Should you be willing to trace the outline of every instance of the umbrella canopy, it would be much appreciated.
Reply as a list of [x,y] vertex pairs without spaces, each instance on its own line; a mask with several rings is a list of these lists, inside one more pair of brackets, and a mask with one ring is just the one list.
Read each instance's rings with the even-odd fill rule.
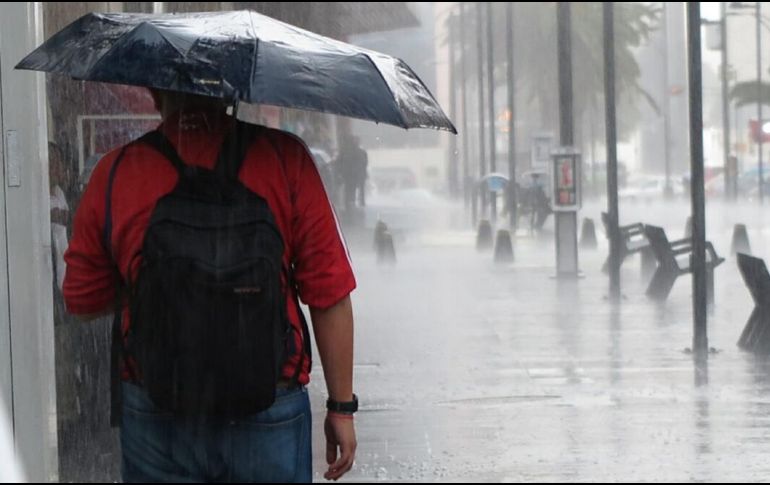
[[88,14],[61,30],[19,63],[16,68],[64,74],[78,80],[125,84],[177,91],[251,103],[317,111],[390,124],[404,128],[435,128],[457,133],[454,127],[424,84],[408,65],[399,59],[315,34],[251,11],[184,14]]
[[488,185],[487,186],[488,190],[495,192],[503,192],[508,185],[509,181],[509,177],[503,174],[494,172],[488,174],[481,178],[481,183]]

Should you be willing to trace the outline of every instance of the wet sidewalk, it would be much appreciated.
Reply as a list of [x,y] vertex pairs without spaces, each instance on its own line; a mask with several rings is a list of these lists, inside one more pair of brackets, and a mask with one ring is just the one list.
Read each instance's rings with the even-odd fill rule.
[[[359,444],[357,465],[348,478],[357,481],[754,481],[766,479],[770,466],[765,458],[770,442],[770,366],[737,348],[736,343],[753,306],[728,247],[732,222],[747,222],[755,251],[762,257],[768,233],[753,230],[765,221],[761,211],[725,209],[710,212],[709,236],[727,261],[716,272],[716,303],[710,315],[710,346],[714,348],[707,367],[707,383],[698,386],[692,354],[691,279],[681,276],[665,305],[647,300],[637,257],[627,261],[623,269],[624,301],[615,307],[606,300],[608,280],[599,270],[608,250],[601,232],[599,250],[581,252],[582,280],[569,282],[554,280],[554,248],[549,239],[521,235],[515,240],[516,263],[495,267],[490,254],[476,253],[472,231],[429,231],[397,240],[399,262],[394,268],[378,268],[369,240],[365,238],[351,248],[360,286],[354,297],[357,324],[356,389],[363,406],[357,419]],[[672,239],[681,237],[687,212],[662,205],[626,208],[621,222],[636,222],[635,216],[666,226]],[[323,469],[322,407],[325,396],[320,365],[314,366],[315,452],[316,480]],[[580,214],[595,217],[598,225],[599,208],[594,206]]]

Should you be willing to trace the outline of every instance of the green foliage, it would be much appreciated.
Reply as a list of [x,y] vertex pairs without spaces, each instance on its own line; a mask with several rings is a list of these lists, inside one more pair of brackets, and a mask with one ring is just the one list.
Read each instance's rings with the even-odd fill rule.
[[[514,4],[514,25],[516,89],[524,89],[531,108],[536,107],[544,127],[557,125],[555,120],[558,112],[556,45],[557,33],[555,2],[522,2]],[[661,11],[655,4],[615,2],[616,86],[619,103],[619,136],[629,135],[639,118],[638,106],[640,98],[658,110],[651,96],[640,87],[640,69],[633,52],[657,29]],[[588,112],[603,114],[604,71],[603,52],[602,2],[572,2],[572,41],[574,108],[576,120],[581,120]],[[466,71],[470,85],[476,85],[478,63],[477,24],[477,4],[465,3],[465,41],[457,52],[456,61],[459,67],[462,55],[466,56]],[[493,14],[495,79],[499,86],[506,83],[506,65],[508,54],[506,47],[506,2],[493,2]],[[450,27],[459,35],[459,16],[453,15],[447,19],[454,24]],[[526,116],[520,109],[518,116]]]

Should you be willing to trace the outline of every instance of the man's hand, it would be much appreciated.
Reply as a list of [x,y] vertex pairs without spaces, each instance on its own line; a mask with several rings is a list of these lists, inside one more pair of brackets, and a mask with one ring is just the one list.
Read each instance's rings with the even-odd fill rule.
[[324,479],[337,481],[350,470],[354,463],[357,444],[353,416],[344,415],[333,413],[328,413],[326,419],[324,428],[326,437],[326,460],[329,467],[328,471],[324,475]]

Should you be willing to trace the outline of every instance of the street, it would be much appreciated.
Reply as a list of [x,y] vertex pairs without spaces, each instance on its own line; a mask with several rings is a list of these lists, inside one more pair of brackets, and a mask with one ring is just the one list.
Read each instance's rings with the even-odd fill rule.
[[[737,349],[736,342],[754,306],[729,251],[732,223],[746,222],[755,254],[765,258],[768,232],[751,230],[763,223],[765,217],[758,208],[710,206],[708,233],[720,255],[729,258],[716,272],[716,303],[709,316],[710,353],[706,384],[698,381],[692,354],[691,279],[681,276],[666,304],[655,304],[646,298],[638,257],[629,259],[623,267],[623,302],[616,308],[606,300],[608,280],[599,270],[608,249],[603,233],[599,232],[600,249],[580,252],[583,277],[575,282],[554,280],[554,249],[548,233],[533,237],[520,230],[515,242],[516,263],[496,268],[489,253],[476,253],[473,232],[461,229],[434,229],[397,238],[398,263],[394,268],[377,267],[368,233],[347,234],[360,286],[353,296],[356,313],[356,389],[363,407],[356,420],[359,446],[356,466],[346,480],[362,481],[761,481],[770,469],[764,458],[770,436],[770,365]],[[688,208],[683,202],[622,207],[621,221],[663,224],[672,239],[682,237]],[[315,413],[314,451],[316,480],[325,468],[322,426],[324,392],[321,368],[316,361],[311,388]],[[580,215],[599,219],[600,204],[590,202]]]

